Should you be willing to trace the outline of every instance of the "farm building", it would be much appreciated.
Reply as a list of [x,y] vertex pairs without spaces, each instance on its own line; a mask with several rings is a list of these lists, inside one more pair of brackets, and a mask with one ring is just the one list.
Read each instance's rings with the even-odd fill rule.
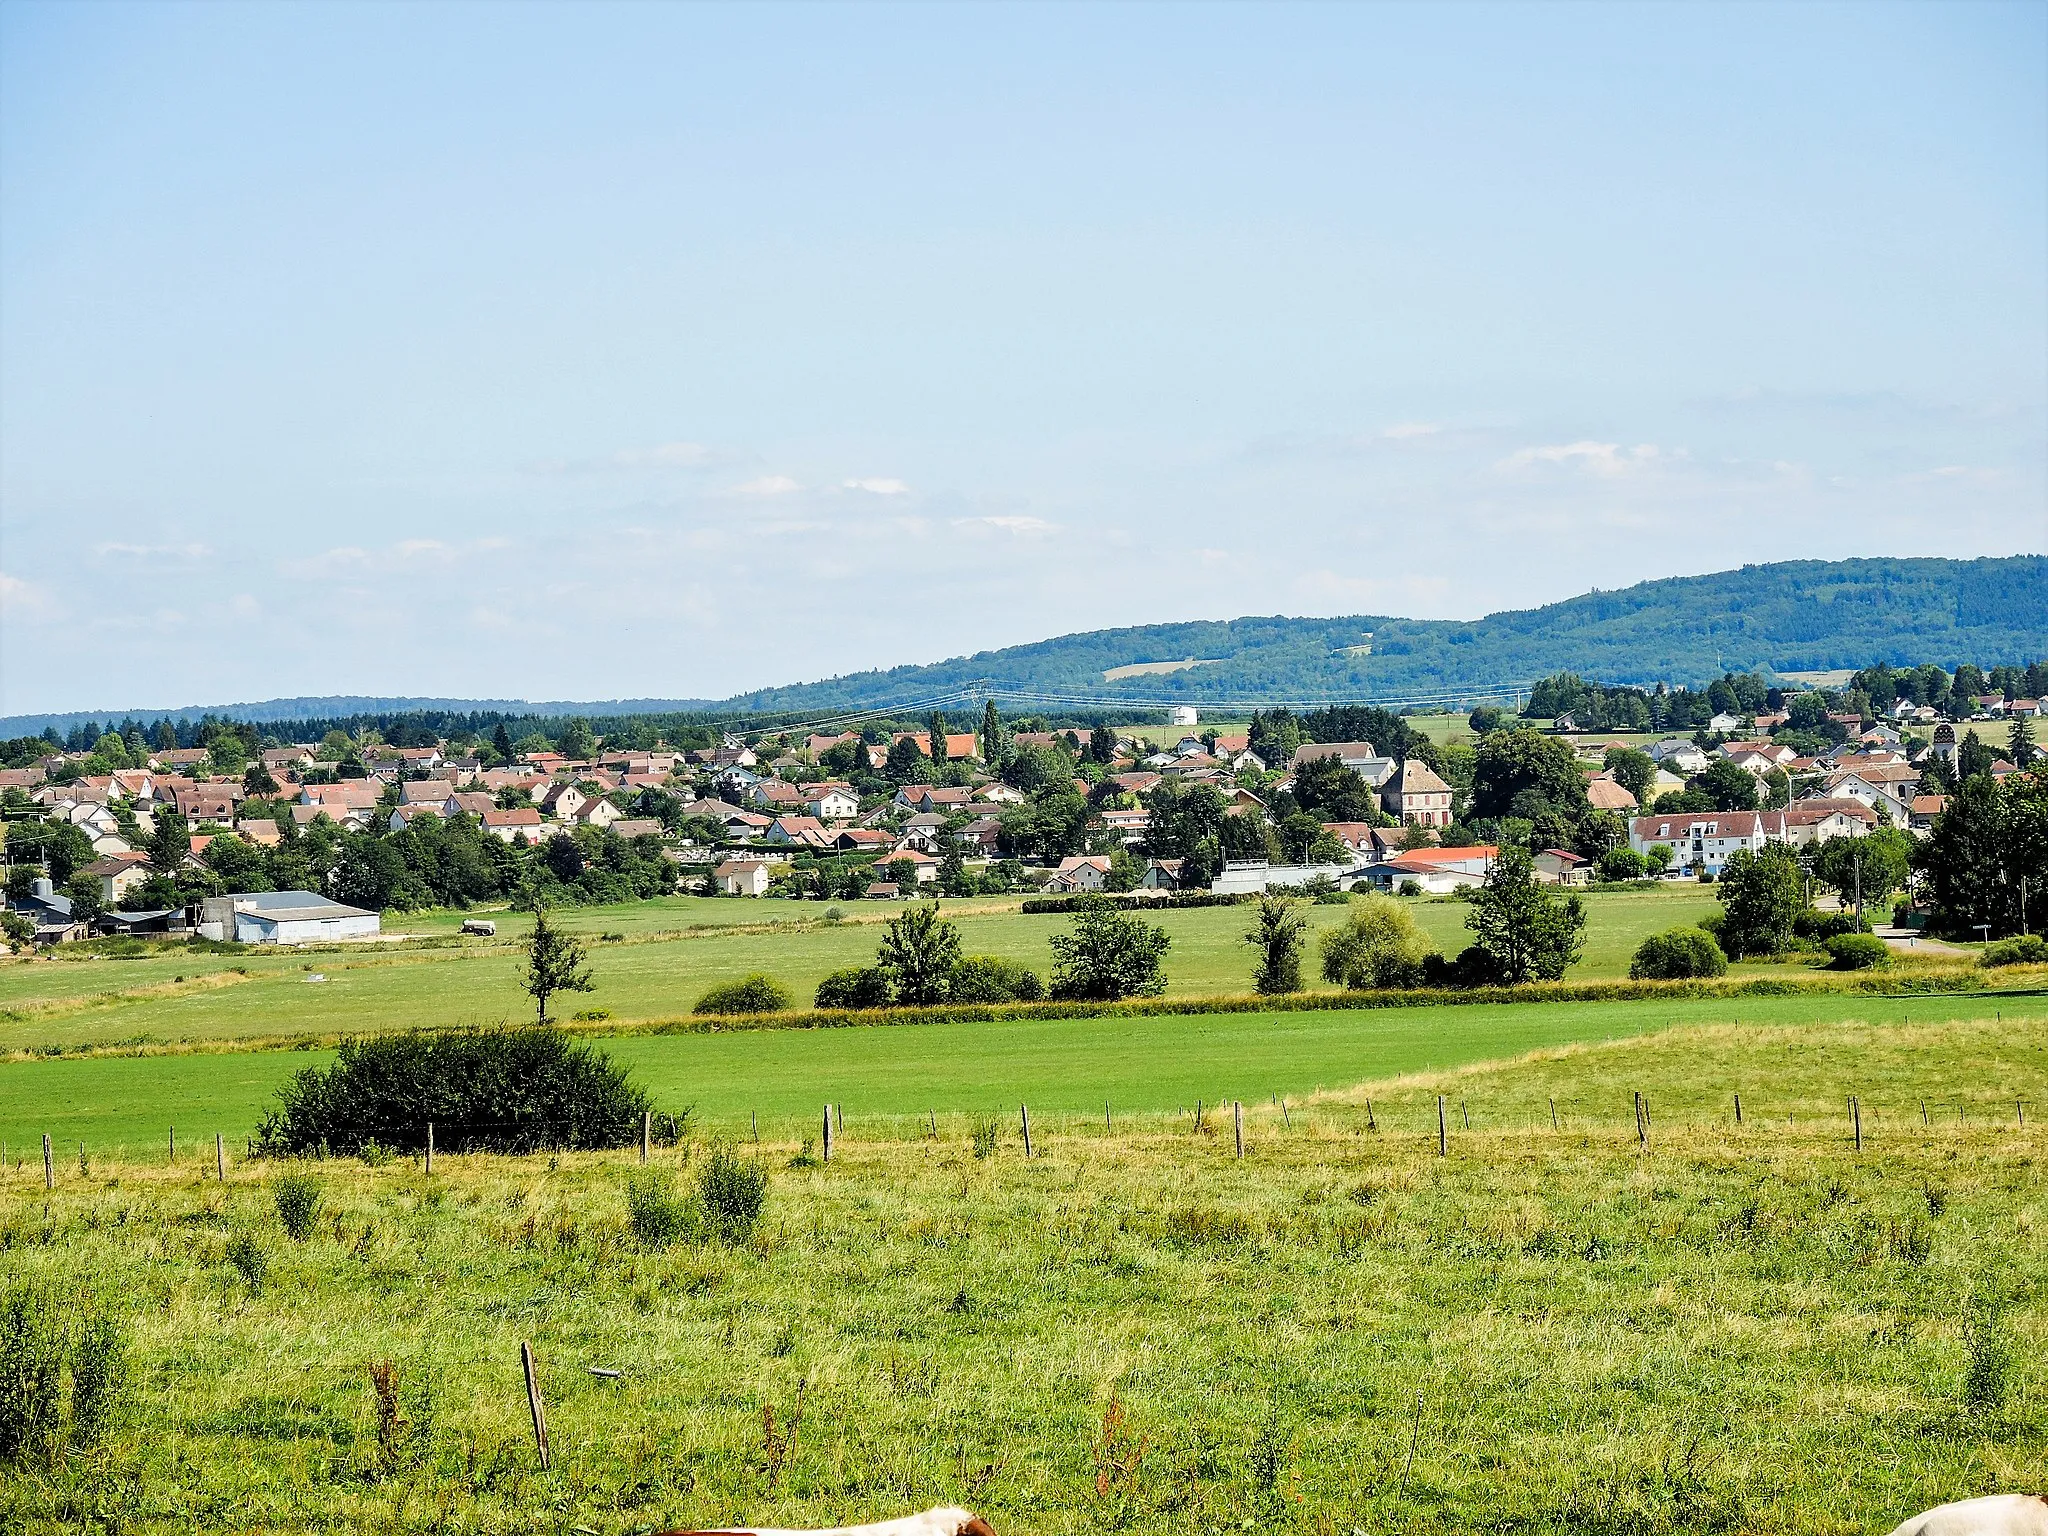
[[378,913],[348,906],[316,893],[304,891],[277,891],[208,898],[202,904],[200,927],[201,936],[228,939],[241,943],[290,944],[368,939],[381,935],[381,918]]

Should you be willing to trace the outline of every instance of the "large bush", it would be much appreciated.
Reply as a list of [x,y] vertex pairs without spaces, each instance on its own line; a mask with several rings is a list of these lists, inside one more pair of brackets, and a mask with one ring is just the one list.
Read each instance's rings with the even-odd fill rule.
[[734,1245],[745,1241],[750,1235],[765,1205],[768,1188],[768,1173],[758,1161],[741,1158],[731,1147],[716,1147],[698,1175],[698,1196],[709,1227],[721,1240]]
[[1727,970],[1727,958],[1712,935],[1697,927],[1682,927],[1644,939],[1632,958],[1629,974],[1633,980],[1666,980],[1722,976]]
[[737,980],[713,986],[697,1002],[693,1011],[699,1014],[748,1014],[786,1011],[793,1006],[793,997],[787,988],[767,975],[756,973]]
[[813,1007],[820,1009],[871,1009],[889,1006],[895,997],[889,973],[879,966],[845,968],[831,973],[821,980],[815,992]]
[[971,1003],[1030,1002],[1044,999],[1046,990],[1043,980],[1020,962],[997,956],[974,955],[963,957],[953,965],[950,983],[950,996],[953,1001]]
[[2011,965],[2048,963],[2048,940],[2038,935],[2028,935],[1999,941],[1986,946],[1979,957],[1985,967],[1999,967]]
[[1433,950],[1410,911],[1392,897],[1373,894],[1352,898],[1345,922],[1326,931],[1319,944],[1323,979],[1356,990],[1415,987],[1423,983],[1425,959]]
[[1852,933],[1837,936],[1828,940],[1825,947],[1832,958],[1832,968],[1839,970],[1862,970],[1886,966],[1890,959],[1890,951],[1883,941],[1871,935]]
[[450,1151],[479,1150],[523,1152],[547,1149],[615,1147],[636,1143],[650,1101],[603,1053],[545,1026],[439,1035],[392,1035],[345,1041],[333,1067],[304,1069],[279,1091],[280,1102],[259,1128],[259,1145],[268,1155],[358,1154],[371,1144],[408,1150],[424,1147],[427,1123],[433,1122],[437,1147]]
[[1171,941],[1166,932],[1134,915],[1117,912],[1106,897],[1091,896],[1079,898],[1072,932],[1050,939],[1055,958],[1052,991],[1055,999],[1112,1001],[1131,996],[1159,996],[1166,988],[1163,960]]

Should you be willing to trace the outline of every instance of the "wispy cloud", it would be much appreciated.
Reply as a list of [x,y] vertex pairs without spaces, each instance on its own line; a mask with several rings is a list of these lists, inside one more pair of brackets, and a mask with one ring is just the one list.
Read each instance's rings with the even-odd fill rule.
[[193,561],[209,557],[213,552],[210,546],[199,541],[179,544],[145,544],[115,541],[104,541],[93,545],[93,552],[103,558],[120,558],[140,560],[156,560],[171,559]]
[[1039,537],[1057,531],[1058,525],[1034,516],[1022,515],[987,515],[952,519],[952,525],[959,528],[970,529],[984,528],[1018,537]]
[[1570,468],[1601,478],[1616,478],[1643,470],[1659,461],[1661,451],[1655,444],[1643,444],[1624,450],[1619,444],[1582,440],[1568,444],[1525,447],[1517,450],[1501,461],[1498,467],[1506,471],[1524,470],[1537,465],[1552,465]]
[[692,467],[706,464],[713,455],[707,445],[686,441],[676,441],[644,449],[624,450],[614,456],[614,462],[622,467]]
[[1440,425],[1431,423],[1408,422],[1393,425],[1384,429],[1380,434],[1384,439],[1401,440],[1430,436],[1440,433],[1443,429]]
[[53,621],[64,616],[64,608],[56,597],[44,587],[0,571],[0,608],[9,618],[39,622]]
[[787,475],[768,475],[751,480],[733,488],[734,494],[756,497],[769,497],[789,494],[801,490],[800,483]]
[[893,496],[908,494],[911,488],[903,480],[894,478],[855,478],[842,481],[842,489],[863,491],[874,495]]

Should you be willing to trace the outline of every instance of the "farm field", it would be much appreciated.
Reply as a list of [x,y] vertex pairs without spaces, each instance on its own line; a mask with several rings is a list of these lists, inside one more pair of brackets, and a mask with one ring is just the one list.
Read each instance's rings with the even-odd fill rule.
[[[1295,1100],[1349,1084],[1567,1045],[1628,1037],[1682,1023],[1770,1022],[1808,1028],[1817,1042],[1852,1020],[1890,1024],[1941,1017],[2029,1028],[2048,1017],[2048,998],[1809,996],[1443,1006],[1375,1010],[1055,1019],[698,1034],[597,1036],[595,1041],[672,1113],[689,1106],[713,1132],[737,1133],[758,1113],[766,1135],[803,1135],[827,1101],[841,1106],[852,1135],[896,1134],[925,1112],[1013,1114],[1027,1102],[1049,1130],[1064,1122],[1099,1124],[1105,1100],[1120,1114],[1170,1113],[1203,1102]],[[156,1154],[174,1124],[189,1145],[222,1133],[239,1148],[291,1073],[333,1059],[330,1051],[266,1050],[0,1062],[0,1136],[16,1157],[48,1131],[66,1155]],[[1743,1090],[1771,1103],[1770,1074],[1759,1069]],[[1626,1106],[1628,1087],[1610,1090]]]
[[[39,1175],[0,1186],[8,1277],[77,1313],[111,1310],[131,1337],[133,1387],[104,1447],[0,1476],[0,1525],[9,1530],[581,1531],[606,1536],[746,1521],[815,1526],[959,1500],[1009,1536],[1131,1531],[1875,1532],[1941,1499],[2032,1484],[2048,1457],[2048,1181],[2039,1119],[2011,1113],[2048,1090],[2048,1024],[2041,1018],[1888,1020],[1713,1024],[1367,1081],[1276,1113],[1248,1104],[1248,1155],[1236,1160],[1228,1120],[1171,1114],[1049,1129],[1027,1163],[1011,1124],[985,1159],[972,1155],[964,1113],[941,1118],[938,1137],[850,1128],[829,1166],[790,1167],[793,1139],[768,1138],[768,1205],[750,1239],[729,1247],[704,1237],[691,1207],[671,1240],[628,1216],[631,1154],[442,1158],[430,1180],[411,1164],[310,1163],[321,1204],[302,1241],[281,1230],[271,1168],[238,1164],[225,1185],[156,1163],[99,1158],[46,1196]],[[518,1360],[531,1342],[555,1459],[538,1469]],[[705,1153],[696,1136],[651,1171],[687,1196]],[[1446,1157],[1436,1156],[1436,1094],[1459,1106]],[[1845,1093],[1862,1100],[1866,1142],[1857,1152],[1842,1112]],[[1648,1149],[1637,1144],[1630,1092],[1653,1105]],[[1737,1089],[1769,1099],[1736,1127]],[[372,1369],[392,1384],[381,1415]]]
[[[69,957],[0,961],[0,1051],[140,1041],[172,1043],[490,1023],[523,1016],[531,1004],[518,987],[519,942],[531,925],[525,915],[497,911],[495,939],[456,939],[461,913],[408,914],[391,919],[393,928],[443,936],[425,943],[338,947],[315,951],[172,949],[130,959]],[[843,921],[826,921],[824,904],[675,897],[665,901],[560,911],[560,922],[589,940],[596,992],[564,1002],[604,1010],[621,1022],[685,1015],[709,985],[759,971],[777,977],[806,1005],[818,981],[834,969],[872,963],[882,925],[900,906],[842,904]],[[1585,956],[1571,979],[1620,978],[1642,937],[1695,920],[1716,906],[1710,889],[1688,884],[1652,891],[1591,894]],[[1241,939],[1250,919],[1244,908],[1219,907],[1163,912],[1155,918],[1174,938],[1167,960],[1168,996],[1190,997],[1247,991],[1254,957]],[[1014,903],[943,903],[960,924],[965,951],[1018,959],[1049,975],[1051,936],[1068,928],[1066,917],[1023,914]],[[1411,908],[1429,937],[1449,953],[1464,946],[1466,903],[1419,899]],[[1307,908],[1317,929],[1342,921],[1342,906]],[[1736,973],[1784,968],[1737,966]]]

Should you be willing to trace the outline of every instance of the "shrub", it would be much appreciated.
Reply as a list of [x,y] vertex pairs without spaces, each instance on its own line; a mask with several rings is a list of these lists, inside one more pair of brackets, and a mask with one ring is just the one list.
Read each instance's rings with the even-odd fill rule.
[[749,1237],[765,1205],[768,1186],[768,1172],[756,1161],[741,1158],[731,1147],[721,1146],[714,1149],[698,1176],[698,1196],[713,1231],[726,1243],[738,1245]]
[[86,1449],[101,1442],[111,1426],[128,1378],[127,1332],[120,1318],[110,1310],[97,1307],[87,1316],[72,1354],[72,1443]]
[[694,1011],[700,1014],[749,1014],[787,1011],[793,1004],[793,996],[784,986],[765,974],[755,973],[738,980],[714,986],[697,1001]]
[[1999,941],[1986,946],[1980,955],[1980,962],[1987,967],[2048,963],[2048,940],[2038,935],[2028,935]]
[[1296,901],[1275,894],[1262,897],[1246,939],[1260,954],[1253,978],[1254,990],[1263,995],[1284,995],[1301,991],[1300,953],[1307,926]]
[[629,1178],[626,1189],[629,1227],[638,1243],[649,1249],[665,1248],[688,1232],[691,1222],[688,1202],[677,1195],[672,1174],[667,1169],[644,1168],[636,1170]]
[[239,1232],[227,1245],[225,1259],[241,1276],[252,1292],[261,1290],[267,1273],[268,1257],[266,1252],[251,1234]]
[[357,1155],[370,1144],[418,1151],[431,1120],[440,1149],[510,1152],[630,1146],[636,1142],[651,1101],[602,1052],[546,1026],[433,1035],[404,1034],[345,1041],[335,1066],[302,1070],[280,1092],[281,1105],[264,1120],[258,1144],[268,1156],[307,1155],[322,1149],[341,1155]]
[[976,1121],[972,1133],[972,1148],[975,1159],[985,1159],[995,1152],[1000,1136],[1000,1121],[993,1117]]
[[1166,989],[1163,959],[1171,943],[1167,933],[1135,916],[1117,912],[1106,897],[1078,897],[1073,932],[1051,938],[1055,958],[1052,997],[1065,1000],[1117,1000],[1131,995],[1158,996]]
[[819,1009],[869,1009],[889,1006],[894,999],[889,973],[879,966],[846,968],[832,973],[821,980],[815,992],[813,1006]]
[[1046,991],[1043,979],[1020,962],[997,956],[963,956],[953,967],[949,992],[953,1001],[972,1003],[1030,1002],[1044,1000]]
[[1432,950],[1412,914],[1392,897],[1375,894],[1354,898],[1344,923],[1325,931],[1320,942],[1321,968],[1324,979],[1355,990],[1415,987],[1422,984],[1425,960]]
[[1504,965],[1492,952],[1477,945],[1470,945],[1453,958],[1448,958],[1435,951],[1423,957],[1422,985],[1426,987],[1447,987],[1465,989],[1506,986],[1510,984]]
[[305,1241],[311,1236],[321,1199],[319,1182],[308,1173],[294,1171],[280,1176],[273,1185],[273,1199],[281,1223],[288,1236],[297,1241]]
[[1873,936],[1859,933],[1851,933],[1837,936],[1828,940],[1825,947],[1832,958],[1832,968],[1845,971],[1877,968],[1887,965],[1890,959],[1890,951],[1883,941]]
[[2007,1398],[2011,1356],[2010,1342],[1998,1316],[1990,1311],[1980,1311],[1968,1323],[1966,1336],[1967,1358],[1962,1395],[1965,1406],[1976,1413],[1992,1413],[2002,1408]]
[[19,1463],[46,1453],[55,1443],[58,1427],[64,1340],[57,1308],[47,1292],[25,1285],[14,1285],[0,1299],[0,1461]]
[[1872,925],[1867,918],[1859,922],[1853,911],[1822,912],[1808,907],[1794,919],[1793,932],[1795,936],[1823,942],[1839,936],[1871,932]]
[[1682,927],[1644,939],[1632,958],[1629,974],[1632,979],[1664,980],[1722,976],[1727,972],[1727,958],[1712,935],[1697,927]]

